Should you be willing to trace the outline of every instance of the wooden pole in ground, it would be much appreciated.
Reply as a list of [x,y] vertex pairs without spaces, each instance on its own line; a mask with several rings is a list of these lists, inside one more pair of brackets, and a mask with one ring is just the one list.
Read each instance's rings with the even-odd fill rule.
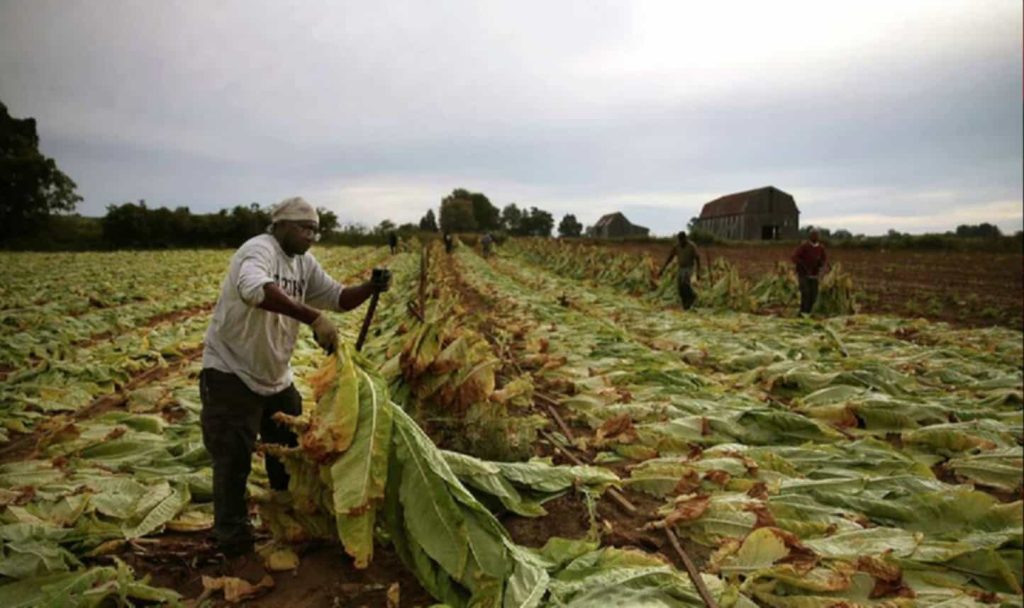
[[710,594],[699,573],[689,556],[682,547],[676,535],[669,525],[665,525],[663,521],[660,526],[668,537],[674,549],[681,559],[688,574],[697,589],[698,593],[705,604],[709,608],[718,608],[716,601]]
[[425,304],[426,279],[427,273],[429,250],[428,243],[424,243],[421,250],[420,271],[418,290],[418,305],[420,313],[424,318],[426,317]]
[[544,403],[545,407],[563,433],[571,442],[575,442],[575,437],[570,428],[564,420],[558,413],[554,406],[558,404],[556,401],[545,395],[543,393],[535,392],[533,396]]
[[[553,447],[564,455],[575,464],[579,466],[588,466],[589,463],[582,460],[569,450],[559,445],[556,439],[549,433],[543,430],[539,433],[551,443]],[[630,502],[624,495],[615,488],[608,488],[607,493],[618,505],[631,514],[637,514],[637,507]]]

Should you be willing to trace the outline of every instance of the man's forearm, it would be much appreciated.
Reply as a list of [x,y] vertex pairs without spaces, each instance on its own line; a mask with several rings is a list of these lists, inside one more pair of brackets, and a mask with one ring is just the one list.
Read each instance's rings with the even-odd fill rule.
[[345,311],[352,310],[360,305],[373,294],[375,290],[371,283],[367,282],[360,285],[349,287],[345,287],[340,294],[338,303],[340,308]]
[[675,256],[674,252],[669,255],[669,256],[665,261],[658,274],[659,274],[659,277],[669,265]]
[[320,315],[319,311],[294,300],[281,290],[279,286],[273,283],[268,283],[263,286],[264,298],[258,307],[268,311],[283,314],[306,324],[310,324]]

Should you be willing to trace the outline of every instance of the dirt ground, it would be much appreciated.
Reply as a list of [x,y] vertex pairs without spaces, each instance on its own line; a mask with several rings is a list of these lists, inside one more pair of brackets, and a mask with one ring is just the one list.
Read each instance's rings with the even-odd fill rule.
[[[856,288],[862,292],[857,305],[861,312],[925,318],[971,327],[1004,326],[1024,330],[1024,253],[962,251],[878,250],[851,249],[828,247],[830,263],[838,263],[852,276]],[[711,246],[699,247],[706,261],[722,257],[736,265],[741,275],[749,279],[755,279],[772,270],[777,262],[788,262],[793,249],[791,245],[754,245],[748,246]],[[668,245],[620,243],[611,246],[619,249],[649,252],[660,264],[668,254]]]
[[[339,544],[323,543],[298,550],[300,564],[296,570],[268,573],[256,557],[227,559],[217,555],[206,533],[188,534],[170,533],[150,540],[145,546],[128,546],[118,556],[134,568],[138,575],[150,575],[152,584],[172,588],[191,601],[204,597],[202,577],[238,577],[255,584],[264,576],[271,576],[274,587],[259,595],[236,604],[227,603],[219,592],[209,596],[210,606],[240,606],[251,608],[287,606],[293,608],[387,607],[392,608],[429,606],[436,603],[389,547],[377,546],[373,560],[367,569],[357,570]],[[388,600],[388,593],[398,597],[397,604]]]

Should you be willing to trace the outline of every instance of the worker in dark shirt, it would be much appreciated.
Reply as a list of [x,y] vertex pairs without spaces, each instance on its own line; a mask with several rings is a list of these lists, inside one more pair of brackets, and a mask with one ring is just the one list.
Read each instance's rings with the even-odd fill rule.
[[820,242],[820,234],[815,228],[809,232],[808,240],[799,245],[792,255],[792,260],[795,266],[798,279],[801,299],[800,306],[800,312],[804,314],[810,314],[814,306],[818,294],[820,274],[827,269],[827,258],[825,248]]
[[687,310],[693,306],[697,296],[691,285],[691,281],[695,271],[699,271],[701,262],[698,250],[693,243],[688,240],[685,230],[677,233],[677,241],[658,273],[657,277],[659,278],[674,258],[678,258],[679,266],[677,276],[677,286],[683,308]]
[[398,243],[399,241],[397,233],[394,231],[388,232],[388,244],[390,249],[390,253],[393,254],[397,253]]

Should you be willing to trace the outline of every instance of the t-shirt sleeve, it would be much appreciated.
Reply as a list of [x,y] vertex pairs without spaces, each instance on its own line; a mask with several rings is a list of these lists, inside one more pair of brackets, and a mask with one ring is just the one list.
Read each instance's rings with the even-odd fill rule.
[[241,253],[241,258],[236,285],[240,298],[247,304],[254,307],[259,306],[265,298],[264,285],[274,282],[273,273],[273,254],[262,247],[253,246]]
[[340,311],[339,299],[344,286],[327,274],[313,256],[309,254],[310,266],[306,295],[306,303],[316,308]]

